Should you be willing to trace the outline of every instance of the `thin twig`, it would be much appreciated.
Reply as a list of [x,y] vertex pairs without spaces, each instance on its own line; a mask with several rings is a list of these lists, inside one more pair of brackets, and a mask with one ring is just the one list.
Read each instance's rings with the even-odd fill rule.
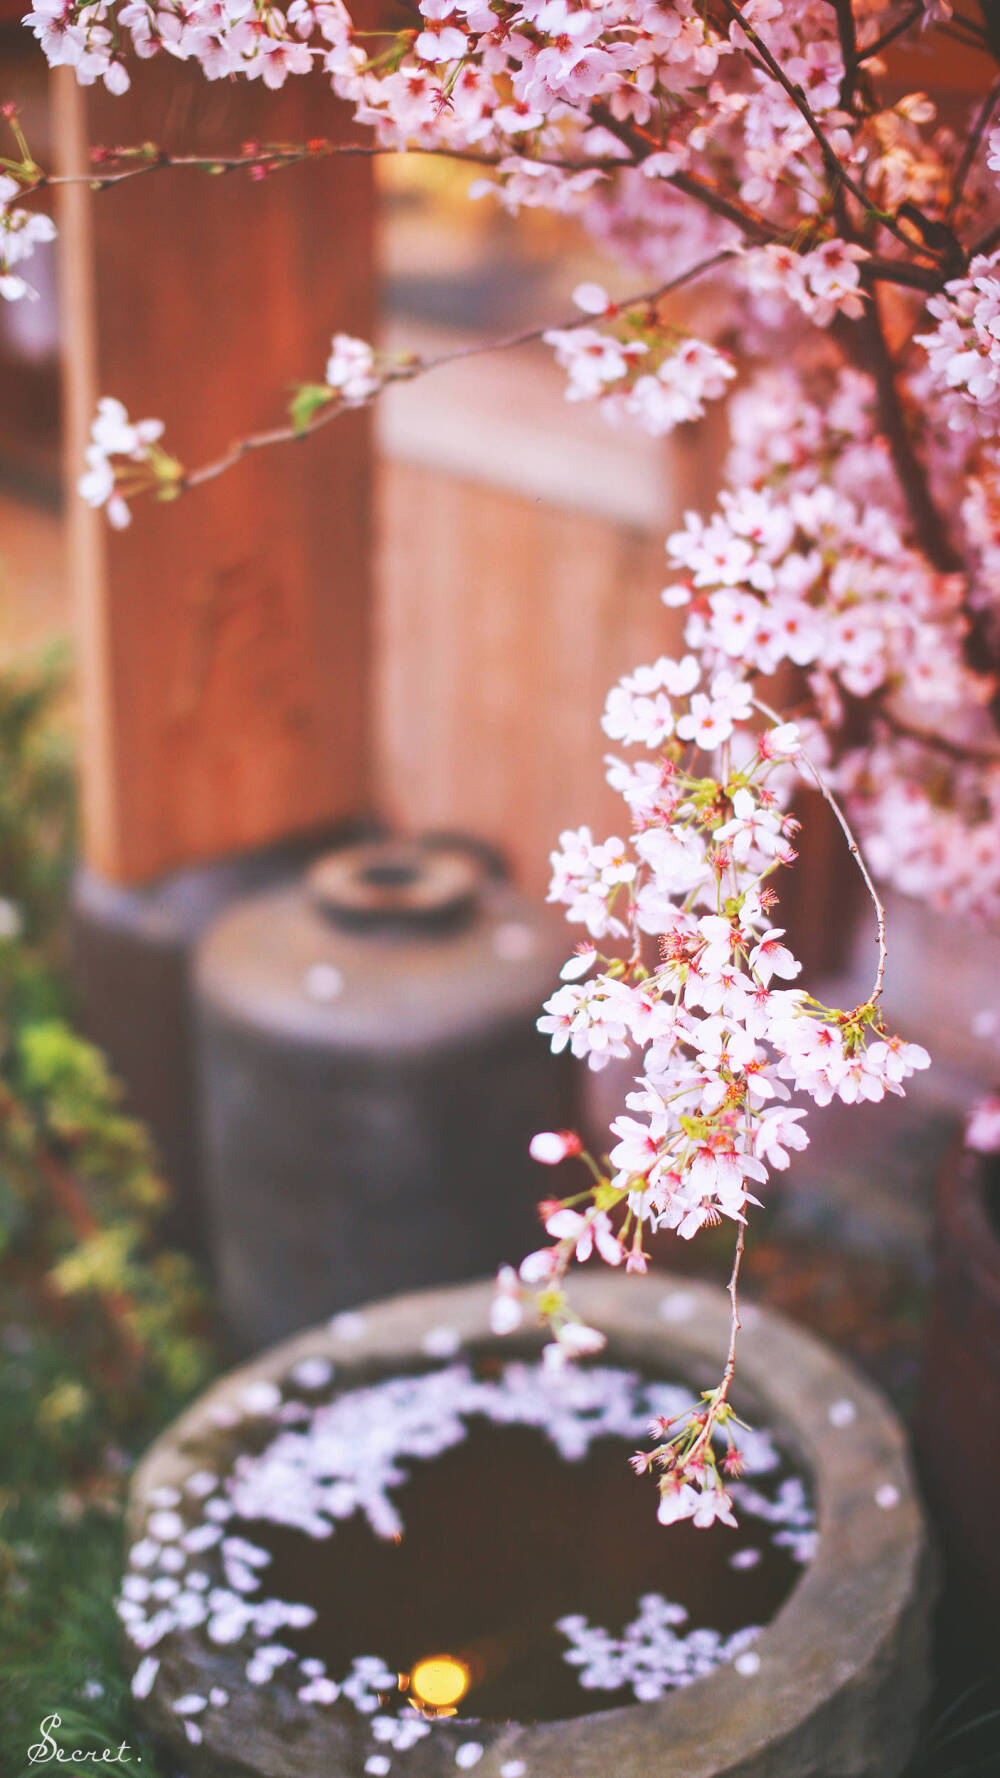
[[745,1246],[746,1223],[740,1220],[727,1290],[730,1301],[730,1330],[727,1354],[720,1382],[709,1402],[703,1427],[685,1459],[685,1463],[697,1463],[701,1452],[711,1441],[719,1416],[719,1412],[726,1403],[735,1372],[738,1335],[742,1328],[738,1304],[738,1282]]
[[962,26],[975,35],[986,39],[987,33],[983,25],[978,21],[956,12],[953,16],[953,22]]
[[938,28],[947,35],[962,43],[964,47],[972,48],[989,54],[989,40],[985,31],[976,22],[955,13],[950,19],[939,20]]
[[[59,186],[85,185],[99,192],[148,174],[165,170],[189,168],[217,176],[243,170],[274,170],[333,157],[372,158],[413,154],[451,160],[487,168],[497,168],[507,156],[499,153],[492,155],[458,147],[413,145],[404,148],[378,143],[337,143],[325,140],[303,144],[271,145],[245,154],[195,155],[174,155],[159,149],[108,151],[108,161],[123,159],[135,152],[144,156],[134,165],[108,172],[55,175],[40,171],[24,185],[22,196]],[[621,170],[623,162],[616,156],[585,158],[533,158],[532,164],[569,172]],[[16,173],[18,162],[3,163]]]
[[[174,485],[178,492],[184,492],[211,480],[237,464],[249,453],[309,437],[339,415],[371,405],[384,388],[393,383],[411,381],[429,371],[472,357],[495,351],[502,351],[537,342],[550,330],[571,331],[593,324],[595,317],[576,313],[559,323],[547,323],[501,338],[457,347],[431,358],[415,359],[385,373],[376,389],[363,400],[342,403],[330,402],[304,427],[284,426],[250,435],[218,459],[182,475]],[[726,248],[718,251],[656,288],[634,295],[615,305],[615,310],[622,311],[650,305],[711,271],[735,255],[736,249]]]
[[720,1386],[718,1400],[723,1401],[727,1398],[735,1370],[737,1338],[742,1326],[739,1314],[737,1290],[741,1265],[744,1252],[746,1225],[740,1221],[729,1281],[727,1287],[731,1308],[730,1337],[726,1361]]
[[888,29],[870,45],[858,53],[857,60],[859,65],[879,55],[888,45],[905,32],[924,14],[925,8],[921,0],[893,26]]
[[998,77],[983,103],[970,132],[957,170],[945,219],[946,224],[950,226],[959,206],[965,185],[975,160],[983,136],[1000,101],[1000,77]]
[[[875,909],[878,940],[878,965],[873,988],[868,1004],[874,1005],[881,996],[887,960],[885,911],[855,835],[840,805],[819,770],[806,752],[800,748],[796,756],[807,769],[816,786],[830,807],[845,837],[849,850],[859,869]],[[753,698],[753,707],[777,726],[783,726],[783,718],[760,698]]]

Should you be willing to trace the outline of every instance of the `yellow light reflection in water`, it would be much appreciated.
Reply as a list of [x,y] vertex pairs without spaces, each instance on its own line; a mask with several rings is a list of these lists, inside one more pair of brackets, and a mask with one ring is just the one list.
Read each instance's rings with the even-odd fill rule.
[[439,1655],[420,1660],[413,1668],[410,1677],[410,1689],[414,1699],[421,1705],[442,1712],[453,1708],[465,1694],[470,1685],[470,1672],[465,1664],[451,1656]]

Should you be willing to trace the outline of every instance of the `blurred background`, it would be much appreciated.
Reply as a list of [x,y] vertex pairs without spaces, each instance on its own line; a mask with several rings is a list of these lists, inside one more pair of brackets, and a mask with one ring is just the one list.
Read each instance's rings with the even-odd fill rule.
[[[598,1148],[628,1086],[628,1068],[592,1076],[550,1058],[533,1022],[578,934],[544,905],[549,853],[563,827],[620,828],[622,804],[604,785],[600,710],[615,677],[680,645],[678,616],[661,605],[665,538],[686,509],[713,503],[725,444],[721,415],[657,442],[564,401],[564,377],[540,344],[470,358],[388,391],[372,411],[345,416],[305,445],[263,453],[172,506],[139,503],[130,530],[114,534],[71,494],[99,395],[166,422],[166,446],[191,467],[282,417],[293,384],[320,377],[334,330],[429,354],[567,319],[579,280],[613,275],[571,223],[466,197],[472,174],[432,162],[329,158],[264,178],[160,171],[98,194],[79,182],[58,194],[59,240],[31,261],[39,301],[0,304],[0,905],[23,910],[29,951],[3,981],[11,1085],[0,1168],[0,1221],[16,1259],[0,1416],[11,1451],[43,1429],[56,1474],[51,1537],[112,1494],[110,1452],[138,1447],[221,1358],[390,1289],[484,1273],[535,1244],[534,1204],[545,1188],[525,1152],[534,1129],[579,1125]],[[994,1040],[973,1022],[985,975],[1000,983],[997,942],[893,899],[886,1016],[935,1055],[905,1101],[815,1114],[811,1143],[750,1233],[747,1288],[833,1339],[912,1410],[933,1278],[935,1182],[955,1148],[966,1107],[997,1072]],[[343,130],[323,85],[209,87],[182,65],[143,64],[123,100],[50,74],[9,0],[0,0],[0,100],[15,103],[39,165],[86,174],[93,147],[144,142],[204,156]],[[807,805],[803,854],[781,905],[820,998],[849,1007],[867,996],[875,950],[869,910],[826,809]],[[24,1332],[49,1297],[30,1269],[56,1264],[62,1290],[97,1295],[92,1347],[57,1306],[52,1350]],[[725,1233],[658,1245],[657,1262],[722,1277],[730,1256]],[[203,1284],[194,1309],[147,1227],[152,1208]],[[56,1609],[43,1599],[20,1632],[53,1662]],[[90,1555],[104,1565],[107,1621],[117,1553],[99,1528]],[[73,1047],[78,1027],[102,1046],[124,1101],[92,1051]],[[70,645],[69,673],[48,666],[57,643]]]
[[[318,375],[335,328],[430,355],[567,317],[575,283],[609,271],[573,223],[532,211],[510,219],[492,199],[467,200],[474,169],[391,157],[308,164],[260,181],[172,170],[94,196],[80,185],[61,193],[59,241],[33,260],[39,301],[3,305],[0,326],[0,660],[57,636],[73,638],[75,671],[62,715],[76,742],[82,795],[79,977],[87,1021],[111,1051],[175,1170],[196,1169],[177,1137],[177,1095],[165,1091],[158,1057],[136,1063],[136,1013],[104,942],[157,916],[187,951],[209,917],[244,889],[301,866],[344,822],[399,835],[458,834],[493,850],[514,888],[538,908],[558,831],[586,822],[603,834],[621,824],[621,803],[604,785],[599,717],[606,689],[621,672],[679,646],[678,616],[662,607],[663,541],[686,509],[712,503],[725,442],[720,415],[662,441],[607,426],[600,415],[564,401],[562,376],[540,343],[469,359],[387,392],[370,414],[348,416],[303,448],[262,456],[170,507],[142,505],[123,536],[68,497],[99,394],[118,395],[133,417],[164,417],[167,446],[191,466],[282,414],[291,382]],[[87,169],[91,148],[151,139],[170,149],[208,153],[332,132],[325,87],[296,80],[280,93],[211,86],[179,65],[142,67],[124,100],[50,76],[9,5],[0,46],[4,96],[17,104],[36,160],[71,172]],[[914,1038],[933,1038],[937,1064],[920,1095],[952,1122],[994,1066],[970,1013],[984,941],[896,907],[887,1004]],[[823,810],[811,809],[803,855],[782,907],[810,969],[846,998],[868,978],[871,934],[848,860]],[[895,1152],[894,1119],[885,1109],[847,1119],[863,1176],[843,1212],[881,1243],[890,1224],[907,1240],[927,1235],[928,1191],[873,1185],[871,1159]],[[608,1074],[587,1085],[582,1116],[600,1128],[615,1110],[624,1080]],[[829,1170],[823,1140],[800,1167],[802,1214],[812,1172]],[[831,1153],[844,1164],[838,1114],[828,1114]]]

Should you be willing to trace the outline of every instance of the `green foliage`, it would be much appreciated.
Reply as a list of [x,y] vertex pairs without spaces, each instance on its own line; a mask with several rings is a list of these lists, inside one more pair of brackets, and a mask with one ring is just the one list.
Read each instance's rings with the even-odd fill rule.
[[67,656],[64,647],[49,648],[34,667],[7,669],[0,682],[0,896],[18,912],[24,924],[24,937],[30,945],[50,944],[60,925],[75,831],[72,760],[68,745],[48,718],[67,676]]
[[73,849],[74,797],[71,759],[51,720],[66,668],[54,653],[35,666],[0,675],[0,1595],[0,1771],[11,1778],[30,1769],[26,1754],[44,1716],[59,1712],[61,1744],[97,1752],[128,1739],[146,1778],[156,1778],[158,1764],[133,1721],[114,1602],[121,1556],[121,1517],[131,1460],[206,1377],[210,1362],[201,1302],[188,1261],[157,1244],[157,1220],[167,1199],[147,1134],[122,1108],[121,1092],[103,1056],[72,1027],[63,960],[64,909]]

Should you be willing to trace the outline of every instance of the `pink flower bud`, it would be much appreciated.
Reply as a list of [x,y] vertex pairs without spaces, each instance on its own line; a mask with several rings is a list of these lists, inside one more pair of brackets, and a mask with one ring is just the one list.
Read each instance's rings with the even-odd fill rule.
[[532,1139],[529,1146],[529,1153],[534,1160],[547,1165],[555,1165],[567,1158],[579,1155],[582,1151],[582,1142],[578,1135],[571,1131],[553,1132],[549,1131],[536,1134]]

